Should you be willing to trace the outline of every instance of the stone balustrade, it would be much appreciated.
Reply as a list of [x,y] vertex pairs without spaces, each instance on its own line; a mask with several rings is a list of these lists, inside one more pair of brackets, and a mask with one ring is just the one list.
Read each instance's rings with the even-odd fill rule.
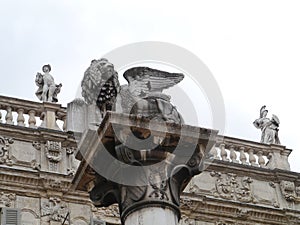
[[17,126],[34,128],[41,127],[58,130],[66,130],[66,121],[67,117],[66,108],[62,107],[60,104],[56,104],[48,102],[44,102],[42,103],[20,99],[4,96],[0,96],[0,123],[12,125],[17,125]]
[[288,161],[288,157],[292,150],[280,145],[272,144],[271,145],[235,138],[223,136],[218,136],[217,141],[214,147],[211,151],[211,157],[215,159],[227,162],[235,163],[240,164],[263,168],[273,169],[278,168],[276,169],[290,170],[290,166]]

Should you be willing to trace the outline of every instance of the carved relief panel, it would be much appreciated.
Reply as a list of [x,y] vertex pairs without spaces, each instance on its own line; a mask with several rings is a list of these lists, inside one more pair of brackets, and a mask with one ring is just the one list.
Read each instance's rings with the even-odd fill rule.
[[58,172],[59,170],[58,166],[60,165],[58,163],[61,161],[62,157],[62,151],[61,142],[51,141],[47,141],[46,145],[45,146],[45,155],[48,160],[49,171]]
[[231,173],[221,174],[223,173],[213,171],[212,173],[211,171],[211,176],[216,178],[215,184],[215,188],[212,190],[213,194],[217,197],[220,197],[226,199],[234,200],[242,202],[249,202],[256,203],[256,201],[253,194],[253,190],[251,184],[254,181],[249,177],[239,177],[238,178],[236,174]]
[[41,217],[47,218],[46,220],[48,221],[52,221],[63,222],[63,221],[67,215],[68,211],[69,211],[68,208],[67,204],[58,197],[51,197],[47,200],[42,201],[41,206]]
[[281,192],[284,198],[289,202],[300,203],[300,186],[296,186],[294,182],[290,181],[281,181],[280,184]]

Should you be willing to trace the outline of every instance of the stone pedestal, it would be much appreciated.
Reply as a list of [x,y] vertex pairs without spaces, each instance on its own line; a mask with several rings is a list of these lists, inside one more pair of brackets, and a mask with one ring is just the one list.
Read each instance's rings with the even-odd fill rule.
[[57,104],[48,102],[43,102],[43,108],[44,108],[43,112],[41,116],[41,120],[43,121],[40,127],[48,128],[49,129],[60,130],[56,122],[57,117],[56,119]]
[[176,225],[180,218],[180,194],[193,176],[201,172],[203,160],[215,142],[217,131],[184,125],[154,121],[135,116],[108,112],[103,120],[98,131],[89,130],[83,134],[76,157],[82,161],[73,181],[75,189],[89,191],[91,199],[96,207],[105,207],[118,202],[122,224],[128,225],[149,224],[161,224]]

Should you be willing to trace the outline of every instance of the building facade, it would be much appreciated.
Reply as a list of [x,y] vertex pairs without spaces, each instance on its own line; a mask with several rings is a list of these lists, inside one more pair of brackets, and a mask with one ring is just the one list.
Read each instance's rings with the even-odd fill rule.
[[[77,225],[102,224],[120,224],[118,206],[114,205],[104,208],[95,208],[90,200],[88,192],[75,190],[73,183],[74,176],[80,163],[75,157],[77,149],[77,143],[73,132],[67,129],[67,109],[58,104],[48,103],[41,103],[4,96],[0,96],[0,194],[1,224],[44,225],[72,224]],[[252,141],[223,136],[218,136],[216,142],[204,164],[202,173],[193,178],[186,188],[181,198],[181,225],[238,225],[287,224],[292,225],[300,224],[300,174],[290,171],[288,160],[291,150],[281,145],[267,145]]]

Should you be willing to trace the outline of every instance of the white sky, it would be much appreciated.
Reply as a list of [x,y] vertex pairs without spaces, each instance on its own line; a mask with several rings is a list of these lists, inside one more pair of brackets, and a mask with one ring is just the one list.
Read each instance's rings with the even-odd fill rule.
[[[196,54],[208,67],[217,81],[223,94],[226,110],[226,135],[259,141],[261,132],[253,127],[252,122],[257,118],[260,106],[266,104],[270,114],[276,114],[281,121],[279,134],[282,144],[294,150],[289,159],[293,170],[300,172],[300,146],[297,117],[300,113],[300,108],[296,96],[299,91],[300,59],[300,1],[283,0],[279,1],[271,0],[181,1],[140,1],[111,1],[32,0],[9,0],[0,2],[0,69],[1,83],[0,94],[30,100],[38,100],[35,96],[36,87],[34,81],[36,72],[41,71],[42,65],[50,63],[52,67],[51,73],[57,82],[64,84],[58,100],[64,105],[73,100],[85,70],[93,59],[97,59],[114,48],[127,44],[140,41],[162,41],[176,44]],[[201,110],[207,112],[207,106],[200,106],[195,110],[201,114]],[[210,122],[205,118],[198,125],[209,126]],[[195,92],[193,102],[202,96]],[[178,105],[179,109],[185,107]],[[189,96],[194,96],[189,92]]]

